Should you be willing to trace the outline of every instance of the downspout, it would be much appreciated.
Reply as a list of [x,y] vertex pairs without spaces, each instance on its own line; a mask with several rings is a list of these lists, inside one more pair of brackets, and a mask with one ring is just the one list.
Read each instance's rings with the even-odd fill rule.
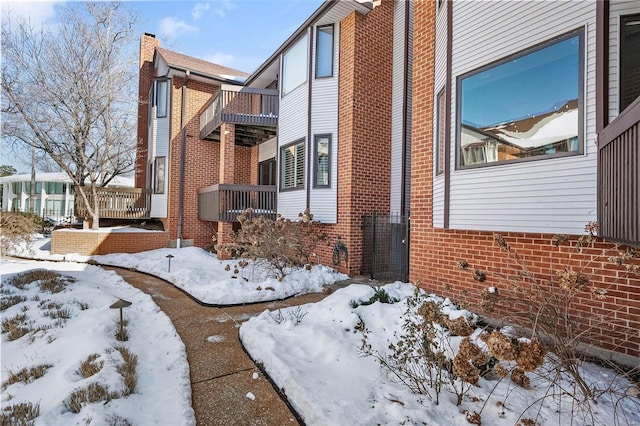
[[176,247],[181,249],[182,241],[182,227],[183,223],[184,197],[185,160],[186,132],[185,126],[186,104],[186,86],[191,72],[188,69],[182,83],[181,104],[181,119],[180,123],[181,133],[180,158],[179,190],[178,203],[178,213],[177,236]]
[[314,36],[314,26],[311,26],[309,30],[309,43],[308,74],[307,125],[307,149],[308,147],[307,166],[306,193],[306,209],[310,209],[310,195],[313,179],[311,175],[312,169],[312,161],[314,161],[314,155],[313,151],[314,141],[312,141],[312,94],[313,74]]
[[409,36],[410,14],[410,3],[408,0],[405,4],[404,41],[403,76],[403,94],[402,117],[402,145],[401,150],[402,154],[401,165],[401,198],[400,215],[404,217],[407,213],[406,204],[407,193],[406,189],[407,179],[407,141],[408,137],[407,133],[408,105],[407,99],[409,95],[408,91],[409,67]]

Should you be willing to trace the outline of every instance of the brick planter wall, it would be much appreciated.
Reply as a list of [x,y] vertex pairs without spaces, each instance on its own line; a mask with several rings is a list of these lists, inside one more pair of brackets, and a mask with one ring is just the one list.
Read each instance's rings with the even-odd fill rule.
[[130,229],[124,230],[88,230],[62,229],[52,232],[51,245],[51,254],[64,254],[77,253],[81,255],[100,255],[114,253],[133,253],[169,247],[169,233],[164,231],[153,231]]

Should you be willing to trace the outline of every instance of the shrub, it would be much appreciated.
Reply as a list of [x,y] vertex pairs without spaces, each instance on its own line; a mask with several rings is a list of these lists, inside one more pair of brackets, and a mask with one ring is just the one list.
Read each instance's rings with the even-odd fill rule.
[[134,393],[137,385],[137,374],[136,370],[138,361],[138,357],[134,354],[130,352],[127,348],[121,346],[115,348],[121,355],[123,359],[123,363],[116,368],[123,378],[125,386],[125,389],[121,396],[126,396]]
[[37,366],[26,368],[26,367],[16,372],[7,369],[8,377],[6,381],[2,383],[2,388],[5,389],[12,384],[21,382],[27,384],[25,383],[30,383],[41,377],[45,375],[48,369],[54,366],[50,364],[43,364]]
[[92,383],[86,387],[75,390],[64,403],[69,410],[74,413],[79,413],[84,405],[101,401],[110,401],[114,396],[106,387],[97,383]]
[[30,426],[34,424],[36,419],[39,415],[39,404],[35,404],[29,402],[25,403],[21,403],[10,406],[4,408],[0,414],[0,425]]
[[23,302],[26,301],[26,297],[18,295],[13,295],[9,296],[3,296],[0,300],[0,311],[4,311],[12,306]]
[[24,289],[29,284],[33,282],[39,281],[41,290],[50,292],[51,293],[57,293],[63,290],[67,284],[75,282],[75,278],[62,275],[54,271],[42,269],[35,269],[17,274],[9,279],[9,284],[20,289]]
[[1,323],[2,333],[6,333],[7,337],[7,340],[11,341],[16,340],[20,338],[34,330],[34,329],[27,321],[27,316],[24,312],[23,314],[18,314],[13,317],[9,318],[4,318]]
[[4,255],[10,254],[20,247],[29,250],[30,243],[33,241],[35,231],[37,224],[38,216],[33,214],[13,212],[3,212],[0,216],[0,230],[2,234],[2,238],[0,238],[0,253]]
[[278,216],[275,221],[261,216],[254,216],[252,209],[248,209],[238,216],[241,227],[238,231],[232,234],[232,244],[216,245],[216,250],[233,254],[244,259],[248,259],[268,265],[278,279],[282,280],[289,268],[305,266],[310,263],[310,258],[319,244],[327,239],[327,235],[322,232],[320,223],[313,220],[313,215],[307,210],[299,215],[299,220],[292,221]]
[[98,373],[102,368],[104,364],[104,361],[97,362],[95,361],[99,358],[99,354],[93,354],[88,356],[86,360],[81,362],[80,366],[77,371],[80,376],[84,378],[88,378]]

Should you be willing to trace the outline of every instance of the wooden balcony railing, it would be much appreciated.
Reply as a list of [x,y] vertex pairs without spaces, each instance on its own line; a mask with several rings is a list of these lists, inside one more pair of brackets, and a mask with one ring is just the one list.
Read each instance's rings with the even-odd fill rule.
[[205,221],[213,221],[232,222],[237,221],[237,216],[248,208],[252,208],[254,215],[263,215],[274,220],[276,216],[276,187],[265,185],[250,185],[216,184],[198,190],[198,219]]
[[[145,218],[149,218],[151,194],[149,189],[131,188],[102,187],[97,189],[97,193],[100,218],[126,218],[130,219]],[[78,217],[90,217],[80,195],[76,193],[75,200],[75,215]],[[93,205],[93,200],[90,193],[90,201]]]
[[211,100],[200,115],[200,139],[219,140],[219,127],[223,122],[252,127],[265,128],[276,128],[278,118],[278,90],[259,89],[249,88],[240,86],[222,85],[221,90]]
[[599,236],[615,241],[633,245],[640,245],[640,96],[598,135],[598,210]]

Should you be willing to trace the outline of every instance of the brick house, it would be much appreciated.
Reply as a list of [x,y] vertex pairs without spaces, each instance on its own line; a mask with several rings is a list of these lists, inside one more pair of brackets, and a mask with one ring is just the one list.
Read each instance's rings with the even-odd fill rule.
[[413,6],[411,2],[385,0],[381,2],[326,1],[246,80],[246,86],[254,88],[278,88],[280,101],[277,141],[277,162],[278,212],[285,217],[294,218],[308,207],[316,220],[322,221],[331,243],[318,252],[322,263],[332,263],[332,246],[339,241],[348,252],[348,262],[342,261],[336,267],[350,274],[365,273],[363,217],[374,212],[385,215],[408,213],[410,159],[410,102],[405,102],[410,92],[410,16]]
[[[640,246],[639,182],[640,62],[640,3],[631,1],[614,0],[598,2],[414,2],[414,39],[410,279],[426,289],[476,307],[481,293],[490,286],[506,288],[499,276],[514,277],[514,271],[493,238],[497,232],[519,253],[529,271],[538,277],[555,277],[554,272],[567,266],[591,276],[589,284],[608,291],[603,299],[580,297],[579,315],[594,329],[596,345],[618,352],[616,359],[636,364],[640,351],[640,280],[599,256],[604,250],[614,249],[613,241]],[[600,230],[596,245],[579,253],[566,244],[574,245],[589,221],[598,219]],[[470,271],[476,269],[486,272],[486,282],[472,279]],[[552,244],[557,235],[569,235],[569,241],[557,247]],[[467,271],[459,267],[463,260],[471,266]]]
[[[265,122],[259,120],[262,107],[277,112],[277,103],[271,104],[275,91],[270,90],[246,92],[241,85],[246,73],[161,48],[159,41],[152,35],[144,34],[140,42],[140,59],[138,133],[136,164],[136,188],[146,188],[151,194],[149,217],[162,220],[174,246],[194,245],[205,247],[213,245],[212,236],[231,232],[234,218],[221,218],[217,208],[225,203],[221,200],[229,194],[247,199],[259,182],[259,159],[268,155],[268,142],[275,134],[275,121],[272,116]],[[274,187],[270,187],[268,192],[275,193]]]

